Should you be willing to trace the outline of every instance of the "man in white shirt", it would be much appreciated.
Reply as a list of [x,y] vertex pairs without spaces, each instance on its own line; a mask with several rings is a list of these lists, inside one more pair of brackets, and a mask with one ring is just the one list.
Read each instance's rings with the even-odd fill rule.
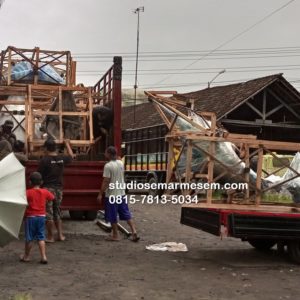
[[[106,240],[111,241],[119,241],[118,224],[118,214],[121,221],[122,220],[126,220],[131,229],[132,235],[132,241],[137,242],[139,239],[128,206],[125,195],[124,184],[125,186],[124,175],[124,166],[122,161],[117,158],[117,152],[114,146],[110,146],[105,150],[105,155],[108,160],[104,167],[102,184],[97,200],[102,204],[102,195],[105,191],[104,206],[105,204],[105,217],[106,221],[111,223],[112,229],[112,235],[108,236]],[[120,188],[109,189],[110,182],[111,183],[115,184],[112,186]]]

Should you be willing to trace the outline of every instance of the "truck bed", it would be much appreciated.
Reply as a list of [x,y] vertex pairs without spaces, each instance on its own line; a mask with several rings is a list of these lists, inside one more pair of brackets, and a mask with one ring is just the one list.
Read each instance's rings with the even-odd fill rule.
[[255,205],[239,205],[217,204],[212,204],[200,203],[202,204],[186,205],[182,207],[181,216],[181,223],[210,233],[219,236],[223,235],[240,238],[245,240],[261,238],[262,239],[300,239],[300,210],[289,206],[269,205],[253,206]]

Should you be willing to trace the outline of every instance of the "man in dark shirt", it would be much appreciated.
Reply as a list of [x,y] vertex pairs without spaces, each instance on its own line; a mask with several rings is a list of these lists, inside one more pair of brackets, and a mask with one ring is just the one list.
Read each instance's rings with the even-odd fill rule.
[[47,213],[46,217],[47,235],[47,242],[54,242],[54,223],[57,230],[59,242],[65,240],[62,230],[62,226],[60,206],[62,200],[63,184],[63,171],[66,164],[70,163],[72,159],[70,156],[58,155],[56,151],[56,144],[54,140],[48,139],[44,145],[47,151],[47,155],[42,158],[39,163],[38,172],[42,174],[43,182],[43,187],[49,190],[55,197],[54,201],[47,202]]

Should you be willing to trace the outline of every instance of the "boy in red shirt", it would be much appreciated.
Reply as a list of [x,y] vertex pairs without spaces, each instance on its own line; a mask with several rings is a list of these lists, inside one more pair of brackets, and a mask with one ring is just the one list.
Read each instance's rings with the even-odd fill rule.
[[25,212],[25,252],[20,258],[20,262],[30,262],[29,256],[33,245],[33,241],[37,239],[39,247],[41,259],[40,263],[47,264],[47,261],[45,245],[45,227],[46,205],[46,201],[53,201],[54,195],[47,190],[40,188],[42,181],[42,177],[40,173],[35,172],[30,175],[30,181],[32,188],[27,190],[26,192],[28,204],[27,208]]

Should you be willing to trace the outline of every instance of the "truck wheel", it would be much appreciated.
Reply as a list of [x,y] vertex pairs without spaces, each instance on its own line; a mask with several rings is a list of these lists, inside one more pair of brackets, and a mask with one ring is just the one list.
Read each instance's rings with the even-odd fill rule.
[[276,243],[276,241],[274,240],[255,239],[250,239],[249,241],[248,239],[248,243],[256,249],[260,251],[266,251],[271,249]]
[[75,211],[69,210],[69,214],[71,219],[74,220],[81,220],[83,219],[84,213],[83,211]]
[[[155,197],[158,196],[160,197],[163,193],[164,191],[160,189],[149,189],[148,191],[148,195]],[[150,177],[148,180],[148,182],[150,185],[153,184],[157,184],[158,182],[156,178],[154,177]]]
[[84,214],[86,220],[92,221],[96,219],[97,215],[97,211],[85,211]]
[[288,243],[288,253],[290,257],[295,263],[300,264],[300,240],[293,240]]

